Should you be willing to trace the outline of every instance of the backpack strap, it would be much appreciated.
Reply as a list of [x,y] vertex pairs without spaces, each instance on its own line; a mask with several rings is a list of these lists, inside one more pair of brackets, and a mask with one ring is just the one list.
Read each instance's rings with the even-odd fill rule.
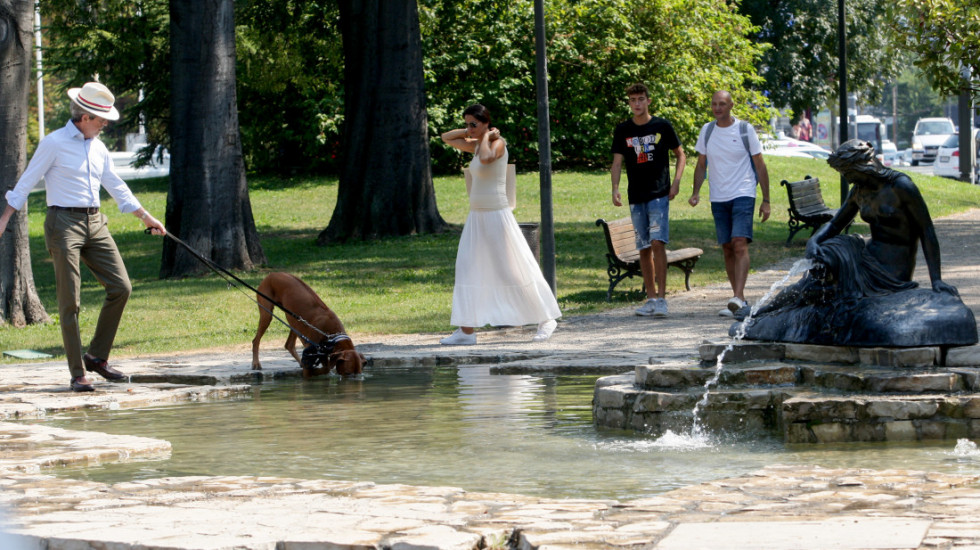
[[[749,156],[750,163],[753,173],[758,181],[758,176],[752,157],[749,140],[749,123],[744,120],[739,120],[739,131],[743,146]],[[708,142],[712,133],[716,126],[717,121],[711,121],[707,126],[705,133],[705,137],[704,141],[705,145],[705,150],[707,151]],[[708,159],[706,157],[705,167],[707,168]]]

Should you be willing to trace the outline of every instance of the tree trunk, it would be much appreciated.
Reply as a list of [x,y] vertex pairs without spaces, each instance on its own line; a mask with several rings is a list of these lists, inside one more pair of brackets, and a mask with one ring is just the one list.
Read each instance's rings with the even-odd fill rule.
[[[26,165],[26,137],[34,4],[33,0],[0,0],[0,213],[8,206],[4,194],[16,184]],[[18,327],[29,324],[49,322],[49,318],[38,296],[34,285],[28,238],[28,226],[26,208],[14,214],[4,235],[0,235],[0,325],[6,321]]]
[[344,157],[336,206],[327,228],[320,233],[317,243],[443,231],[447,227],[437,209],[430,167],[419,20],[416,2],[390,2],[382,0],[341,0],[339,5],[345,63],[345,90]]
[[[249,269],[266,262],[253,219],[245,176],[240,137],[236,98],[234,0],[170,0],[172,77],[171,122],[171,166],[166,218],[167,229],[204,256],[227,269]],[[165,239],[160,277],[181,276],[206,270],[206,266],[170,239]]]

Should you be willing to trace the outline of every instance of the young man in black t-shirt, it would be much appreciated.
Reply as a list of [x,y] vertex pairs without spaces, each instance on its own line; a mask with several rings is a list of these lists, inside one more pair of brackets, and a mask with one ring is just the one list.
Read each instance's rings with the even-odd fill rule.
[[[632,118],[616,126],[612,145],[613,161],[611,169],[612,201],[615,206],[623,205],[619,188],[622,167],[625,160],[628,182],[628,197],[633,225],[636,233],[636,243],[640,253],[640,264],[648,300],[636,311],[636,315],[662,317],[667,315],[665,292],[667,272],[666,244],[669,240],[668,222],[669,202],[677,195],[686,160],[682,147],[672,126],[667,120],[650,115],[649,108],[651,102],[646,85],[637,82],[626,89]],[[675,175],[671,183],[668,152],[673,152],[675,157]]]

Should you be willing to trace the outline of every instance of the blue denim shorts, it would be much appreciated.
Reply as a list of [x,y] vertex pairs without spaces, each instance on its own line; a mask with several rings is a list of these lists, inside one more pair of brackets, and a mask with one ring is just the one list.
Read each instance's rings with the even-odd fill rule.
[[739,197],[730,201],[722,202],[712,202],[711,207],[714,220],[718,243],[723,245],[738,237],[743,237],[752,243],[753,231],[753,219],[755,208],[755,197]]
[[636,247],[640,250],[650,247],[652,241],[656,240],[665,243],[669,242],[669,229],[668,225],[669,205],[669,198],[666,196],[643,203],[637,204],[630,204],[631,218],[635,231]]

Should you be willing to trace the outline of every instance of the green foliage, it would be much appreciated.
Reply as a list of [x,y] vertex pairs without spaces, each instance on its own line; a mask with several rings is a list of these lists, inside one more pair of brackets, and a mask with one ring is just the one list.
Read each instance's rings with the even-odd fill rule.
[[[621,0],[553,0],[546,5],[553,166],[557,168],[606,166],[613,127],[629,116],[623,90],[633,81],[643,81],[651,88],[652,112],[673,122],[686,148],[692,149],[699,127],[710,118],[710,94],[717,89],[730,89],[738,102],[737,114],[762,125],[769,118],[768,101],[748,89],[761,84],[754,70],[765,48],[745,38],[756,29],[725,0],[654,0],[643,4]],[[246,165],[250,172],[287,174],[336,172],[342,152],[343,102],[343,55],[336,2],[321,0],[236,0],[239,117]],[[462,109],[474,102],[486,103],[510,144],[512,158],[525,170],[538,165],[537,112],[533,1],[473,0],[465,2],[421,0],[419,7],[433,169],[438,173],[458,173],[464,157],[443,145],[437,136],[448,129],[459,127]],[[152,145],[168,143],[170,84],[168,3],[164,0],[101,0],[97,2],[45,1],[49,69],[74,87],[96,75],[119,96],[124,120],[105,135],[111,147],[144,116]],[[137,102],[139,89],[146,95]]]
[[[724,0],[658,0],[641,4],[623,0],[556,0],[547,3],[546,21],[553,167],[603,167],[609,162],[611,133],[616,124],[630,116],[625,100],[625,87],[640,80],[651,89],[651,112],[672,121],[686,147],[691,151],[701,125],[710,119],[710,96],[716,89],[730,89],[739,104],[739,115],[761,124],[769,119],[768,101],[746,89],[757,81],[754,66],[764,49],[744,37],[754,29]],[[437,0],[421,0],[420,9],[433,167],[436,172],[451,173],[460,169],[464,157],[440,143],[439,134],[461,126],[461,110],[478,101],[490,108],[495,124],[509,141],[512,160],[523,169],[533,169],[538,165],[537,110],[533,3],[527,0],[504,2],[480,0],[463,3]]]
[[[811,0],[742,0],[741,9],[760,30],[755,37],[757,41],[773,45],[765,53],[758,66],[765,81],[764,87],[776,107],[789,106],[796,115],[794,120],[808,108],[818,109],[836,101],[838,93],[838,15],[836,3]],[[885,13],[888,3],[875,0],[846,0],[846,20],[848,91],[860,94],[863,103],[872,104],[879,102],[885,84],[898,72],[899,62],[885,24]]]
[[[980,29],[980,5],[974,0],[898,0],[891,4],[892,29],[899,43],[914,54],[914,63],[936,91],[945,96],[959,95],[964,88],[969,90],[975,101],[980,100]],[[970,70],[972,75],[970,79],[963,79],[963,68]]]
[[[112,149],[123,149],[125,132],[135,132],[142,116],[150,143],[168,144],[169,94],[169,8],[165,0],[100,0],[96,2],[79,2],[75,0],[46,0],[41,5],[47,49],[44,60],[46,73],[56,75],[58,80],[45,79],[49,85],[55,83],[64,104],[64,90],[69,87],[77,87],[96,78],[115,92],[122,119],[103,132],[102,139]],[[144,93],[141,100],[138,94],[141,89]],[[55,128],[66,121],[60,120]],[[151,147],[144,154],[150,155]]]

